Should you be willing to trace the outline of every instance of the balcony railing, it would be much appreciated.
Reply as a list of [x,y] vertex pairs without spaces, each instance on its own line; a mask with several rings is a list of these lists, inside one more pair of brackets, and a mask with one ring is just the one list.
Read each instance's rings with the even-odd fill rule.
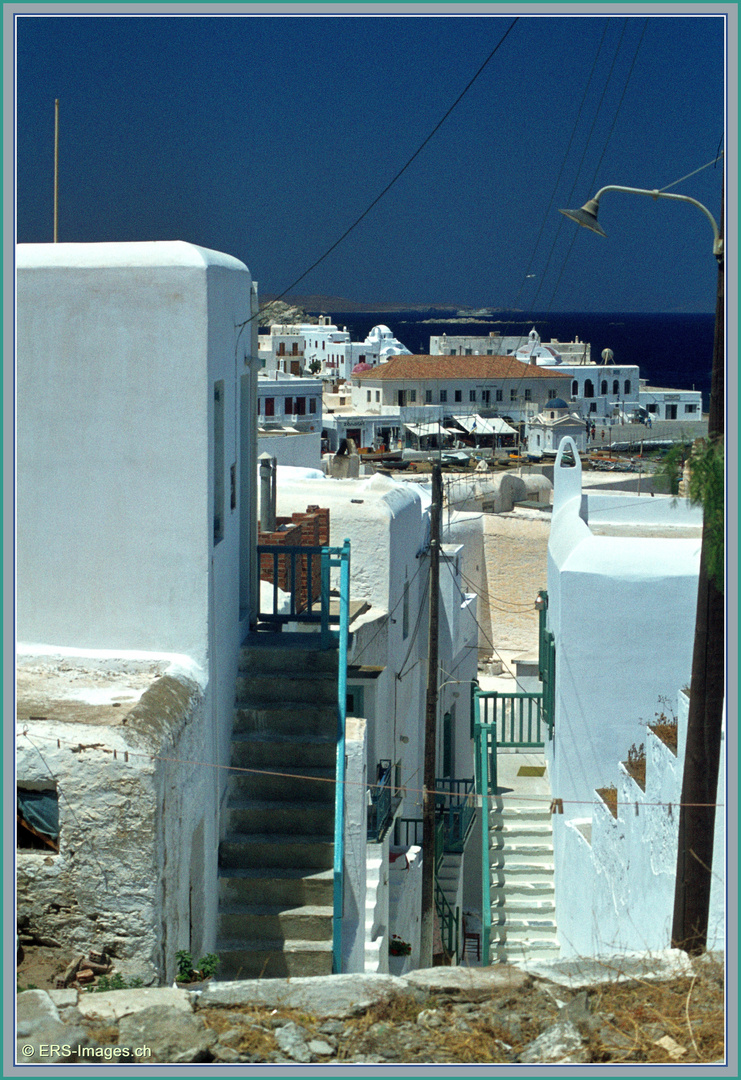
[[436,809],[443,822],[443,852],[463,852],[475,815],[475,786],[473,778],[461,779],[437,778],[435,782],[436,792]]
[[393,820],[392,784],[391,786],[392,769],[390,760],[382,760],[378,766],[378,781],[373,785],[369,785],[370,804],[368,808],[367,837],[370,841],[379,842],[384,838]]

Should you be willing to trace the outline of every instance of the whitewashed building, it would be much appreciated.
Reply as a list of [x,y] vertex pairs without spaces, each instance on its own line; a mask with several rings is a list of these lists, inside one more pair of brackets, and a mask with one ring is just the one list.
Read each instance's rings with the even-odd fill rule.
[[538,414],[550,399],[568,396],[568,385],[561,372],[530,363],[524,363],[514,357],[492,356],[396,356],[377,368],[352,375],[352,404],[356,411],[376,412],[408,406],[421,407],[438,407],[445,415],[474,414],[507,416],[517,420]]
[[570,410],[569,405],[563,399],[557,398],[550,401],[544,410],[528,422],[526,429],[528,455],[537,457],[555,455],[562,440],[567,436],[571,437],[579,450],[585,450],[587,441],[586,422]]
[[[558,936],[563,956],[612,954],[669,947],[677,845],[677,817],[687,702],[680,691],[690,683],[702,527],[701,510],[670,496],[640,497],[626,493],[583,492],[581,464],[575,444],[568,438],[561,444],[554,470],[553,517],[548,552],[547,629],[552,636],[555,659],[555,734],[546,747],[552,795],[561,801],[562,811],[552,815]],[[716,816],[715,875],[711,940],[722,941],[724,876],[723,811]],[[672,713],[679,695],[679,751],[668,751],[648,728],[662,712]],[[646,786],[642,791],[622,763],[646,753]],[[604,792],[614,787],[618,808],[613,815]]]
[[409,352],[386,325],[374,326],[363,342],[352,342],[346,327],[340,328],[327,316],[319,316],[316,323],[286,324],[273,324],[269,335],[259,335],[259,356],[269,370],[275,369],[296,375],[315,373],[335,385],[348,378],[357,365],[366,365],[372,367],[382,363],[391,356]]
[[591,422],[619,424],[660,420],[676,420],[685,423],[702,422],[702,396],[700,391],[649,387],[646,379],[641,379],[638,365],[615,364],[608,349],[603,364],[592,363],[591,345],[575,337],[574,342],[563,342],[553,339],[548,343],[543,342],[534,326],[527,336],[501,336],[493,332],[488,336],[439,336],[430,338],[430,354],[455,356],[488,355],[513,355],[524,362],[555,369],[571,379],[569,394],[560,394],[569,403],[572,410]]
[[[348,821],[357,825],[347,844],[353,855],[347,886],[353,893],[364,888],[366,900],[357,917],[365,922],[365,970],[388,971],[388,938],[395,933],[413,946],[406,964],[414,967],[419,958],[420,858],[428,622],[429,490],[416,484],[400,483],[379,474],[357,480],[315,479],[302,470],[278,469],[277,506],[280,514],[289,515],[310,501],[330,510],[330,542],[335,545],[351,539],[351,644],[348,659],[348,715],[365,719],[367,746],[366,776],[369,786],[385,777],[388,816],[374,789],[369,832],[361,834],[364,818],[351,804],[366,800],[366,791],[348,788]],[[477,671],[476,596],[467,592],[463,577],[463,543],[453,541],[443,546],[440,573],[439,695],[436,757],[441,780],[473,780],[473,746],[470,713],[471,687]],[[453,909],[462,905],[467,875],[476,882],[469,888],[475,895],[480,875],[478,851],[449,853],[444,886]],[[394,840],[404,852],[404,859],[396,861]]]
[[239,647],[256,607],[256,473],[257,291],[246,266],[232,257],[179,241],[123,244],[32,244],[17,247],[17,645],[19,669],[17,770],[19,792],[44,790],[59,812],[55,847],[18,849],[18,910],[28,930],[78,948],[105,945],[122,965],[134,963],[143,976],[173,979],[177,949],[212,950],[216,931],[216,861],[226,773],[214,767],[229,761]]

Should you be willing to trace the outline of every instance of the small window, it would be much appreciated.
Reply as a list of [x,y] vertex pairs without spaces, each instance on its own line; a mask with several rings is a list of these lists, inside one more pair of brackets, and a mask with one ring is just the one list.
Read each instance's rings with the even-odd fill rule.
[[525,401],[531,401],[532,399],[532,391],[529,387],[524,390],[524,395]]
[[586,379],[584,386],[584,398],[594,398],[594,385],[590,379]]
[[432,391],[430,390],[426,390],[425,393],[425,402],[428,404],[432,403]]
[[306,397],[299,397],[295,399],[295,409],[297,415],[305,415],[306,411]]
[[592,413],[596,413],[597,411],[597,406],[596,402],[592,402],[590,405],[589,412]]
[[371,400],[371,390],[368,390],[367,393],[367,401],[370,402]]
[[380,391],[376,389],[375,394],[375,400],[376,402],[380,402]]
[[282,341],[279,345],[278,351],[278,355],[281,356],[285,355],[285,343]]
[[416,389],[411,389],[409,392],[409,401],[412,402],[416,402]]
[[631,392],[631,381],[629,380],[625,380],[624,387],[624,394],[628,396]]
[[473,350],[470,348],[466,348],[465,351],[465,355],[471,355],[473,354]]
[[455,349],[450,349],[449,351],[449,355],[457,355],[457,353]]
[[573,380],[572,383],[571,393],[572,397],[578,396],[579,388],[577,380]]
[[685,404],[684,409],[685,413],[695,413],[697,408],[696,404]]
[[548,400],[552,400],[556,398],[557,394],[557,390],[550,388],[547,393]]
[[475,402],[476,400],[476,391],[474,390],[470,390],[469,393],[469,401],[471,402]]
[[[604,396],[608,395],[608,384],[607,380],[602,379],[600,387],[600,394]],[[614,388],[612,392],[616,392]]]
[[511,388],[510,393],[510,401],[512,402],[516,402],[517,400],[517,389],[515,388]]
[[447,402],[447,390],[443,389],[441,390],[440,391],[440,402],[443,403]]
[[457,403],[462,401],[462,391],[460,390],[455,390],[454,394],[455,402]]
[[[618,395],[619,393],[619,382],[616,378],[614,381],[613,379],[612,392],[613,394]],[[605,391],[606,394],[606,388]]]
[[313,397],[309,399],[309,410],[311,414],[317,414],[317,399]]
[[58,793],[56,787],[40,789],[34,789],[18,786],[17,791],[17,848],[26,850],[59,851],[59,826]]
[[292,415],[294,411],[293,402],[293,397],[286,397],[284,409],[285,409],[285,415]]
[[264,416],[274,416],[275,412],[275,397],[268,397],[264,399]]
[[487,388],[487,390],[482,390],[482,402],[486,404],[490,403],[490,392]]
[[361,685],[351,685],[347,687],[346,700],[346,715],[354,717],[364,717],[364,687]]
[[503,390],[501,389],[496,389],[495,392],[495,399],[498,403],[503,401]]

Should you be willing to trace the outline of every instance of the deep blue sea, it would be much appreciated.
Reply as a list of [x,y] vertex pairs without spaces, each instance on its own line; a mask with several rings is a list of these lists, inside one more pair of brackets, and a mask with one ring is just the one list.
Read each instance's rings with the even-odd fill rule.
[[579,340],[591,343],[591,358],[598,362],[604,348],[612,348],[615,363],[639,365],[641,375],[653,386],[702,390],[704,410],[708,405],[712,361],[714,314],[537,313],[528,315],[522,312],[501,311],[481,322],[450,322],[450,311],[432,309],[425,312],[331,313],[334,323],[348,328],[354,341],[362,341],[373,326],[381,323],[389,326],[399,340],[414,354],[428,354],[430,336],[443,334],[484,336],[493,331],[506,335],[522,334],[525,339],[534,325],[545,344],[552,338],[571,342],[578,334]]

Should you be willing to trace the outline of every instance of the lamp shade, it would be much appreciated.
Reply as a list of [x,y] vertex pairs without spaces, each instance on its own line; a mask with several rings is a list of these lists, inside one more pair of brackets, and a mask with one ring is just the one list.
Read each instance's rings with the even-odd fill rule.
[[599,224],[597,219],[597,215],[599,204],[595,199],[590,199],[581,209],[561,209],[560,212],[578,224],[591,230],[601,236],[606,237],[606,234]]

